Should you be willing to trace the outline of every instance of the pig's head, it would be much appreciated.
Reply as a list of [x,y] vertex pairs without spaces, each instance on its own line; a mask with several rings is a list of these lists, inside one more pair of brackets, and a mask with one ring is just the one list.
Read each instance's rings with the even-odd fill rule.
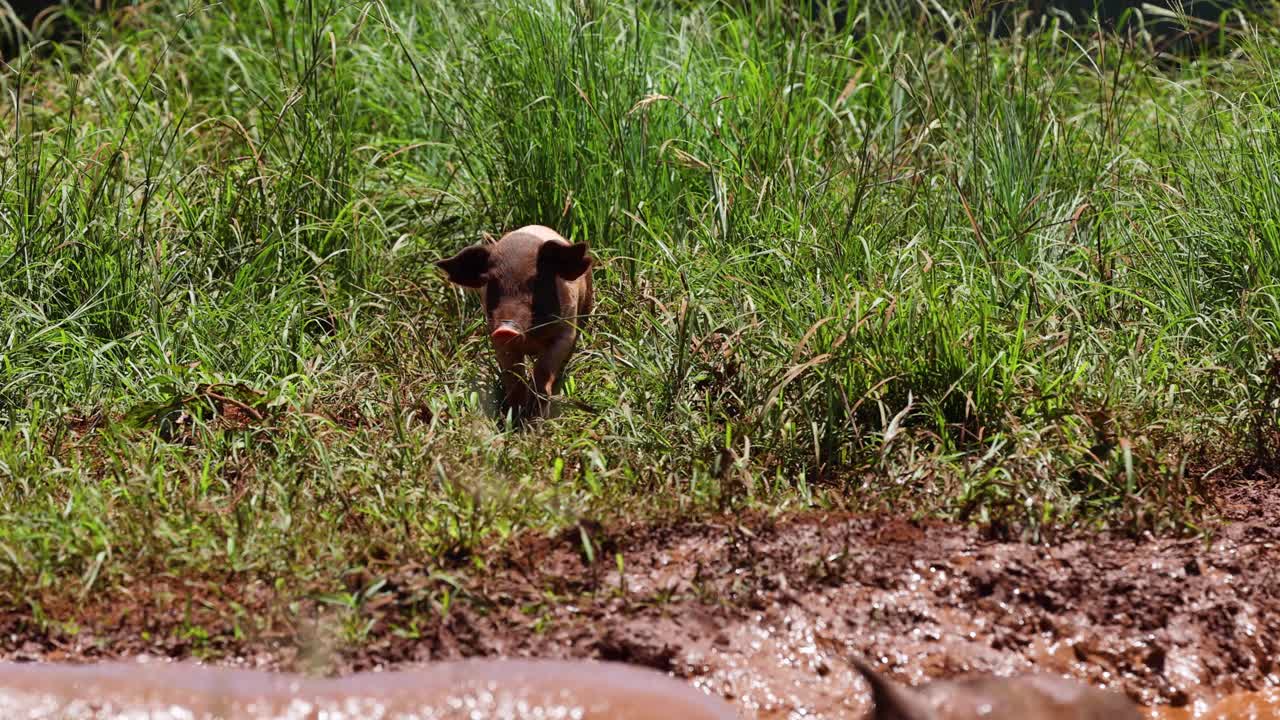
[[982,676],[935,682],[916,688],[900,685],[878,673],[866,663],[856,658],[850,660],[871,688],[873,708],[868,720],[971,720],[984,717],[988,720],[1142,720],[1136,706],[1125,695],[1052,675],[1028,675],[1009,678]]
[[575,310],[560,308],[559,283],[575,281],[591,269],[592,261],[585,243],[569,244],[553,240],[543,240],[524,235],[511,235],[494,244],[470,246],[451,258],[438,261],[436,265],[446,272],[450,281],[458,285],[483,291],[483,302],[490,334],[494,342],[501,344],[517,340],[532,330],[542,327]]

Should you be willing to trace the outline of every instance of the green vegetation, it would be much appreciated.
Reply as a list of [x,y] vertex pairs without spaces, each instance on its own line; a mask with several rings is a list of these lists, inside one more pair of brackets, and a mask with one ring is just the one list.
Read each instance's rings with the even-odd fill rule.
[[[1169,531],[1205,528],[1207,481],[1216,466],[1247,461],[1271,416],[1268,359],[1280,345],[1280,31],[1244,29],[1217,52],[1176,63],[1143,41],[1045,21],[1040,30],[992,40],[959,12],[907,17],[854,2],[846,30],[796,15],[785,3],[524,1],[487,6],[442,0],[192,0],[85,19],[83,43],[31,47],[0,75],[0,587],[90,592],[131,574],[236,572],[288,586],[329,582],[371,563],[460,557],[524,528],[558,529],[586,519],[680,517],[751,507],[783,511],[813,507],[934,514],[1035,535],[1063,526]],[[482,237],[536,221],[594,247],[598,301],[556,418],[522,431],[493,416],[494,367],[475,298],[447,286],[430,262]]]

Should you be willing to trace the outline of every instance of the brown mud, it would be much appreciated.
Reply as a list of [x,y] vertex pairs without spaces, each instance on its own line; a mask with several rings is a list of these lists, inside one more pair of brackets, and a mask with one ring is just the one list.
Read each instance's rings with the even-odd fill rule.
[[357,610],[339,611],[316,599],[285,598],[261,578],[161,578],[79,600],[44,596],[0,614],[0,659],[92,661],[138,655],[205,659],[212,663],[332,674],[411,667],[424,662],[479,656],[606,659],[658,668],[728,700],[747,718],[858,718],[865,712],[866,690],[844,658],[855,655],[879,661],[892,676],[909,683],[969,673],[1050,672],[1121,690],[1163,719],[1278,717],[1280,677],[1280,489],[1266,478],[1223,494],[1224,522],[1211,539],[1138,538],[1084,532],[1044,546],[992,539],[976,529],[938,522],[819,513],[733,516],[679,523],[575,528],[553,537],[528,532],[486,555],[450,567],[411,565],[352,579],[352,589],[371,588]]

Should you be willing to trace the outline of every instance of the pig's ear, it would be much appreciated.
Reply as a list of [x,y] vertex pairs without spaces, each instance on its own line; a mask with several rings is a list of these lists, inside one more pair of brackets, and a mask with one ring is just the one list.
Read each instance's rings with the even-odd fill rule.
[[466,248],[451,258],[440,260],[434,264],[446,272],[450,281],[461,286],[475,288],[483,287],[485,280],[485,274],[489,268],[489,251],[485,246],[475,245]]
[[543,262],[557,274],[564,279],[570,281],[575,280],[580,277],[592,267],[593,259],[587,254],[588,248],[585,243],[568,245],[553,241],[548,241],[541,246],[540,255]]
[[850,662],[862,675],[870,687],[872,696],[872,711],[868,720],[935,720],[935,713],[931,705],[915,691],[892,681],[877,672],[868,664],[857,658],[851,658]]

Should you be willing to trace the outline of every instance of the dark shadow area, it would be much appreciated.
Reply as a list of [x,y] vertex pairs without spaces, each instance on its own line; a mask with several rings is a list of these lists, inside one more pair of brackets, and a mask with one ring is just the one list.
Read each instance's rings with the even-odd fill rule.
[[12,59],[26,44],[50,41],[59,43],[76,41],[81,37],[84,21],[91,17],[105,13],[109,14],[121,8],[134,4],[131,0],[8,0],[9,9],[0,6],[0,59]]
[[[1096,23],[1108,31],[1143,31],[1151,37],[1154,50],[1175,54],[1193,55],[1220,47],[1226,30],[1239,25],[1240,18],[1256,16],[1273,7],[1272,3],[1261,0],[1156,0],[1146,3],[1134,0],[989,0],[975,3],[943,3],[949,9],[960,10],[972,18],[975,27],[987,30],[993,37],[1006,37],[1019,27],[1025,32],[1047,25],[1055,19],[1069,26],[1088,31]],[[947,41],[949,33],[939,11],[919,3],[859,3],[848,0],[797,0],[794,5],[795,15],[834,32],[863,32],[856,24],[864,11],[870,23],[878,16],[909,15],[921,24],[938,24],[938,40]]]

